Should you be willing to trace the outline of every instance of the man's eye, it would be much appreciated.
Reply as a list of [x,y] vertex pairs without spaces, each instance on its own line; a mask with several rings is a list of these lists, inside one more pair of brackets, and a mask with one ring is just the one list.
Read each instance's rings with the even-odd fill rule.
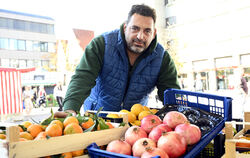
[[134,31],[138,31],[140,29],[137,27],[132,27],[130,28]]
[[150,29],[146,29],[145,32],[147,34],[151,34],[152,31]]

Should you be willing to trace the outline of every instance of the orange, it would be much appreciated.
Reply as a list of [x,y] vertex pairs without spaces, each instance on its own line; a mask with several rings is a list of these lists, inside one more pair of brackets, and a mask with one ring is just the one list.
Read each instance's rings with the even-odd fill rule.
[[109,127],[109,129],[114,128],[114,127],[110,122],[106,122],[106,123]]
[[75,123],[71,123],[67,125],[64,129],[64,135],[71,134],[79,133],[83,133],[83,129],[82,128],[79,124]]
[[65,152],[67,153],[62,153],[61,156],[63,158],[72,158],[72,152]]
[[47,132],[42,131],[44,132],[40,132],[36,137],[34,140],[37,140],[46,139],[47,134],[45,133]]
[[20,138],[24,138],[28,140],[33,140],[33,137],[30,133],[26,132],[20,132],[19,136],[20,134]]
[[56,124],[50,124],[46,129],[45,131],[48,136],[52,137],[61,136],[62,134],[62,129],[60,125]]
[[63,130],[63,123],[59,120],[53,120],[53,122],[52,120],[50,124],[58,124]]
[[27,129],[27,130],[33,137],[34,139],[41,131],[42,133],[43,129],[41,125],[37,124],[34,124],[30,125]]
[[27,139],[23,138],[19,138],[19,141],[27,141]]
[[24,132],[23,131],[22,127],[18,126],[20,132]]
[[22,125],[26,128],[27,128],[34,123],[31,122],[29,121],[25,121],[20,124]]
[[77,118],[73,116],[69,116],[68,118],[67,116],[63,122],[64,128],[69,124],[71,123],[75,123],[79,124],[79,122]]
[[150,111],[150,108],[146,107],[148,106],[143,106],[144,111]]
[[6,139],[6,135],[4,134],[0,134],[0,139]]
[[75,157],[83,155],[84,151],[83,149],[81,150],[73,151],[72,154],[73,157]]
[[141,112],[140,112],[138,116],[138,120],[140,120],[141,121],[144,117],[148,115],[152,115],[153,114],[149,111],[143,111]]
[[90,116],[88,120],[88,121],[82,123],[81,126],[83,129],[87,129],[94,125],[94,122],[92,118]]
[[140,112],[144,111],[143,106],[140,104],[134,104],[131,108],[131,112],[135,114],[137,116],[138,116]]

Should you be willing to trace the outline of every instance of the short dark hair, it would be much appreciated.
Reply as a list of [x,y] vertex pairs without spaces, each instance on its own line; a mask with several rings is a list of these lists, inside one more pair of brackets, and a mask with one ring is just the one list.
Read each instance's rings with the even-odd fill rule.
[[143,16],[152,17],[155,24],[156,20],[156,14],[155,9],[152,8],[144,4],[140,4],[142,5],[133,5],[129,13],[128,14],[127,24],[130,20],[132,15],[136,13]]

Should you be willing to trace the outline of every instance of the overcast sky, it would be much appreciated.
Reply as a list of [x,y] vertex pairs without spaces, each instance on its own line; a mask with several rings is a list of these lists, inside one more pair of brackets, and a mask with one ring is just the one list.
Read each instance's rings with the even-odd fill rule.
[[142,3],[144,0],[0,0],[0,9],[4,9],[34,14],[45,16],[48,16],[54,19],[56,23],[55,28],[56,34],[58,38],[62,38],[67,37],[67,32],[73,28],[91,30],[95,31],[95,35],[114,29],[119,27],[122,22],[127,19],[127,14],[132,4]]

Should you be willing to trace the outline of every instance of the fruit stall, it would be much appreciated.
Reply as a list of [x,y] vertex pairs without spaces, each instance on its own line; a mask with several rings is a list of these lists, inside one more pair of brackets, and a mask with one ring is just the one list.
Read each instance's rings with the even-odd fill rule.
[[[194,157],[219,157],[215,154],[222,154],[217,150],[225,144],[218,141],[218,137],[221,133],[226,121],[231,121],[232,117],[232,99],[228,97],[214,95],[210,94],[173,89],[167,89],[164,94],[164,107],[160,109],[151,109],[140,104],[134,104],[129,111],[123,109],[119,112],[105,112],[100,109],[96,112],[92,111],[88,111],[84,116],[68,116],[62,120],[54,117],[52,112],[50,117],[39,123],[31,123],[25,122],[17,126],[6,127],[5,139],[5,143],[8,143],[9,158],[18,158],[54,156],[60,157],[70,153],[69,157],[76,157],[80,158],[87,157],[114,157],[118,158],[141,157],[152,157],[159,156],[167,158],[170,157],[179,157],[183,158]],[[27,140],[28,136],[24,134],[26,132],[32,134],[31,138]],[[77,151],[81,154],[71,154]]]

